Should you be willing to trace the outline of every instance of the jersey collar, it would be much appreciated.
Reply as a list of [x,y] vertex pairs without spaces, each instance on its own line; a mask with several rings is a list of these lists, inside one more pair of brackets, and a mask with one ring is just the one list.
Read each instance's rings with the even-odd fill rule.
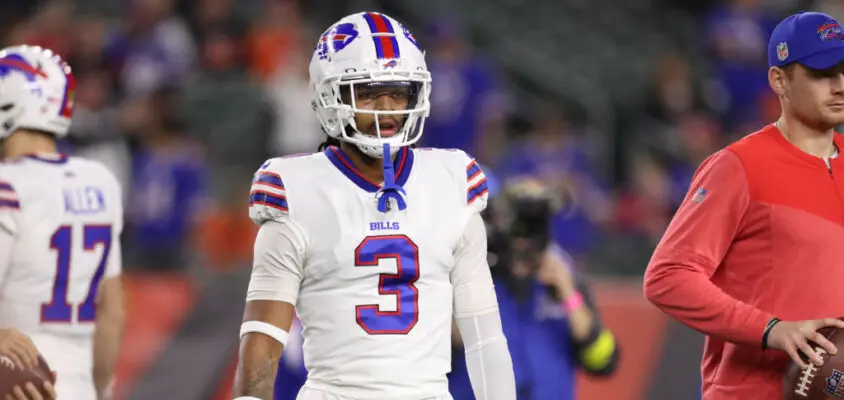
[[[330,146],[323,152],[326,156],[339,171],[360,188],[368,192],[377,192],[381,187],[381,185],[371,181],[362,175],[354,166],[352,162],[346,154],[338,147],[334,146]],[[404,186],[410,174],[414,160],[414,155],[412,150],[405,146],[400,149],[394,161],[395,179],[396,184],[400,186]]]
[[65,164],[68,159],[67,155],[60,153],[39,153],[35,154],[30,154],[23,156],[26,158],[43,162],[53,164]]

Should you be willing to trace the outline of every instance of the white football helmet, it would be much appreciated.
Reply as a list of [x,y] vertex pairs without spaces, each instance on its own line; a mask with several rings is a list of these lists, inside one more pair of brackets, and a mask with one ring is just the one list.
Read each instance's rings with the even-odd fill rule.
[[[312,105],[325,132],[331,137],[354,144],[369,157],[379,158],[383,156],[383,144],[389,144],[392,150],[418,142],[430,109],[431,78],[423,54],[413,35],[398,21],[381,13],[363,12],[343,17],[320,36],[309,66]],[[355,103],[355,88],[378,85],[400,85],[409,86],[410,99],[406,110],[371,110],[358,108]],[[377,117],[385,115],[404,115],[404,122],[392,136],[382,137]],[[376,135],[362,133],[356,125],[354,118],[356,113],[373,114],[376,122]]]
[[18,129],[32,129],[52,134],[58,138],[64,137],[69,130],[73,109],[73,99],[75,88],[75,81],[70,68],[59,56],[50,50],[35,46],[22,45],[10,47],[0,50],[0,125],[0,139],[5,138]]

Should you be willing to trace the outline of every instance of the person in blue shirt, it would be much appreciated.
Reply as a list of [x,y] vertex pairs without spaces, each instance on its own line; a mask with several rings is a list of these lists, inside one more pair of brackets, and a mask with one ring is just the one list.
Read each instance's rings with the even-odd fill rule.
[[[602,326],[587,283],[572,268],[573,262],[565,251],[551,243],[549,222],[558,204],[549,190],[536,180],[522,179],[502,187],[503,194],[499,195],[490,191],[491,201],[485,216],[489,232],[489,262],[492,269],[503,328],[513,360],[519,400],[564,400],[576,398],[575,375],[578,368],[597,376],[610,375],[615,369],[619,356],[619,348],[612,333]],[[456,335],[449,385],[454,400],[473,399],[472,392],[463,361],[463,350]]]

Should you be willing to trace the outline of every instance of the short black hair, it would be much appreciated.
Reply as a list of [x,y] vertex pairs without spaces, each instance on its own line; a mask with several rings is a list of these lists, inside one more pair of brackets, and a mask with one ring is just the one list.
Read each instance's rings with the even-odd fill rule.
[[317,151],[319,152],[323,151],[329,147],[334,146],[339,147],[341,142],[340,141],[340,140],[330,136],[326,136],[326,138],[318,147]]

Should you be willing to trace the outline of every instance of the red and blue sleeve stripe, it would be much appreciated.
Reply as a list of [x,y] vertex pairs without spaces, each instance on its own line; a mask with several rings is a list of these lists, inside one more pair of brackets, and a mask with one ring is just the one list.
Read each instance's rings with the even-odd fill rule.
[[480,167],[475,160],[471,160],[473,161],[467,166],[467,172],[466,170],[467,176],[467,182],[471,181],[478,176],[482,172]]
[[0,182],[0,209],[20,209],[20,203],[18,199],[17,195],[14,189],[10,183],[6,182]]
[[285,189],[282,181],[279,175],[271,173],[265,172],[260,172],[254,179],[253,183],[267,186],[283,190]]
[[467,188],[467,204],[471,204],[479,198],[488,193],[488,185],[486,177],[483,173],[482,170],[475,160],[472,160],[466,168],[468,190]]
[[279,175],[271,172],[264,171],[260,171],[255,176],[249,198],[249,206],[261,205],[277,209],[284,212],[289,211],[286,195],[286,190],[282,181]]
[[280,197],[268,192],[257,190],[253,190],[249,198],[250,205],[262,205],[277,209],[286,212],[290,211],[285,197]]
[[476,200],[484,195],[488,193],[488,189],[487,180],[484,178],[476,184],[469,188],[467,192],[467,204],[472,204]]
[[397,42],[393,25],[383,14],[369,12],[364,14],[364,18],[368,24],[370,30],[373,34],[372,38],[375,46],[377,58],[382,59],[388,59],[399,58],[400,54],[399,46]]

